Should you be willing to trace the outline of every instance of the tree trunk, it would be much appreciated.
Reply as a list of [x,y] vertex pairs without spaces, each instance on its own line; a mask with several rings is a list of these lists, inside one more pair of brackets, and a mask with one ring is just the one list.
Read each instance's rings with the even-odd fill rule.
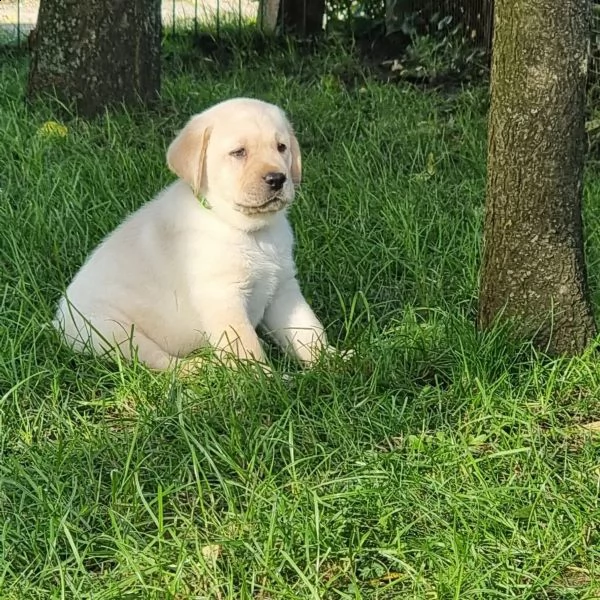
[[282,25],[283,32],[287,34],[300,34],[306,36],[318,34],[323,31],[323,18],[325,11],[325,0],[280,0],[280,8],[279,21]]
[[102,112],[106,107],[123,102],[130,105],[139,102],[152,102],[158,97],[160,85],[161,0],[41,0],[33,47],[28,86],[28,95],[31,99],[43,92],[55,94],[64,103],[75,108],[83,116],[90,117]]
[[584,349],[596,332],[589,298],[584,257],[581,210],[582,176],[585,153],[584,113],[587,55],[589,6],[585,0],[496,0],[489,125],[487,197],[478,325],[488,328],[497,317],[515,319],[521,335],[535,340],[537,346],[551,354],[572,354]]
[[270,33],[275,32],[276,30],[279,12],[280,0],[260,0],[259,9],[259,23],[262,29]]

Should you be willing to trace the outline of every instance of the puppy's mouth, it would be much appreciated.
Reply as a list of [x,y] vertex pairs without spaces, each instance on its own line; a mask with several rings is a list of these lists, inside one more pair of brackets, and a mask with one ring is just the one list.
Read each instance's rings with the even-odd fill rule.
[[257,214],[272,213],[280,211],[289,204],[289,201],[282,197],[282,196],[278,194],[269,198],[261,204],[249,203],[235,203],[235,209],[240,212],[248,215]]

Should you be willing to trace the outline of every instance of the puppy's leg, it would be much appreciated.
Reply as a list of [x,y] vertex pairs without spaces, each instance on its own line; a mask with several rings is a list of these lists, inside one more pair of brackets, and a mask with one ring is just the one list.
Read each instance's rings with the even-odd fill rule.
[[[204,333],[210,346],[215,349],[217,357],[228,367],[235,368],[237,361],[244,361],[257,362],[267,374],[272,372],[266,364],[265,354],[257,334],[247,316],[243,305],[237,303],[233,304],[231,300],[210,298],[210,301],[203,301],[202,306],[220,307],[204,317],[201,329]],[[187,373],[204,361],[200,359],[190,359],[186,368]]]
[[134,333],[133,337],[119,345],[119,350],[126,360],[132,360],[134,356],[150,369],[162,371],[175,367],[178,359],[164,350],[152,340],[141,333]]
[[118,352],[125,360],[130,361],[137,355],[138,360],[151,369],[158,370],[164,370],[175,366],[177,359],[163,349],[140,330],[131,325],[126,325],[125,321],[96,315],[90,318],[85,318],[81,313],[74,313],[74,309],[67,315],[61,315],[55,323],[56,327],[62,331],[66,341],[74,350],[82,352],[90,351],[98,355],[109,355]]
[[303,296],[296,278],[292,278],[281,284],[265,313],[263,323],[269,333],[279,345],[291,353],[303,364],[310,365],[316,361],[321,352],[328,350],[327,338],[323,326]]

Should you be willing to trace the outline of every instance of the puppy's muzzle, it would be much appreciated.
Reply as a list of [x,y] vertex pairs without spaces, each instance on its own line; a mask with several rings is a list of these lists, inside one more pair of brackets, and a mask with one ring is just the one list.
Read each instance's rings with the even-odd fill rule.
[[264,185],[259,185],[248,190],[245,197],[239,202],[235,202],[235,209],[246,214],[251,214],[277,212],[290,204],[292,198],[287,197],[288,195],[283,191],[288,179],[285,173],[276,171],[269,171],[259,179]]
[[283,186],[287,179],[285,174],[281,172],[267,172],[263,177],[266,184],[271,190],[276,191],[281,190]]

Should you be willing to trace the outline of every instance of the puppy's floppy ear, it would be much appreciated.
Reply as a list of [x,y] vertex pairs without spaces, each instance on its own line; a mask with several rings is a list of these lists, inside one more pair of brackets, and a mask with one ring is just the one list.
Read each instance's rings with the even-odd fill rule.
[[179,177],[189,184],[196,195],[202,193],[206,186],[206,179],[205,158],[212,128],[203,115],[196,115],[190,119],[170,145],[167,151],[167,163],[170,169]]
[[290,126],[290,149],[292,162],[291,165],[291,174],[293,183],[296,185],[300,184],[302,176],[302,172],[301,153],[298,141],[296,136],[294,132]]

